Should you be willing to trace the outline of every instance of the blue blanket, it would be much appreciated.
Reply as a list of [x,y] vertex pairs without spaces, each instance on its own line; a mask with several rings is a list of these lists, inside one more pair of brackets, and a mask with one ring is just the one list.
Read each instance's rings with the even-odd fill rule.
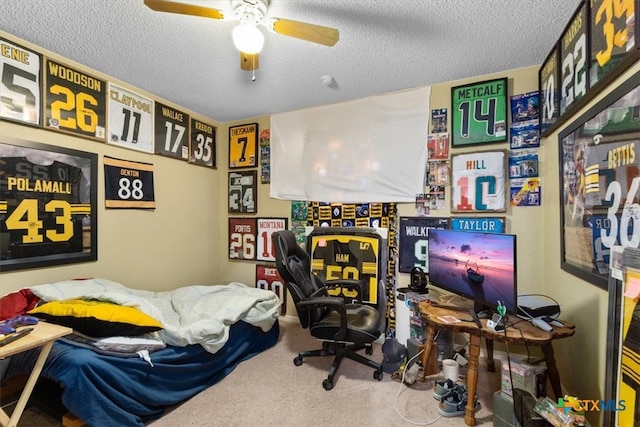
[[264,332],[258,327],[239,321],[231,326],[228,342],[214,354],[208,352],[199,344],[184,347],[168,346],[163,350],[152,353],[153,367],[141,359],[101,355],[91,350],[60,341],[55,343],[44,367],[42,375],[56,382],[63,388],[62,401],[67,409],[91,426],[143,426],[145,422],[161,417],[167,407],[181,402],[193,396],[224,378],[242,361],[246,360],[276,344],[279,334],[279,326],[277,321],[269,331]]

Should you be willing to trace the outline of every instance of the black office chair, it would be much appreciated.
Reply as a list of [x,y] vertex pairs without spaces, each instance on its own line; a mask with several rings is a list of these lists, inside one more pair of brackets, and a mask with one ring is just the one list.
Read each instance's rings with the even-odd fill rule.
[[[329,296],[327,291],[334,287],[341,287],[359,291],[357,299],[361,299],[362,291],[362,282],[354,280],[338,280],[324,281],[312,273],[310,255],[296,243],[294,232],[287,230],[274,233],[272,238],[276,249],[277,270],[285,281],[296,307],[301,326],[305,329],[309,329],[312,336],[323,341],[322,349],[300,352],[294,360],[295,366],[301,366],[304,357],[321,356],[335,356],[327,378],[323,382],[324,390],[331,390],[334,385],[334,377],[343,358],[346,357],[375,369],[373,377],[379,381],[384,377],[381,365],[355,352],[362,349],[370,356],[373,352],[372,343],[383,333],[385,327],[384,300],[379,298],[379,309],[364,304],[347,302],[342,296]],[[379,290],[379,296],[384,293]]]

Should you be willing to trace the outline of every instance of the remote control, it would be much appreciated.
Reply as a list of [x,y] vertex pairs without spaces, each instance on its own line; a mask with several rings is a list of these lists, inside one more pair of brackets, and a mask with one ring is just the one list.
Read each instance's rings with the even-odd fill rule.
[[536,317],[531,319],[531,323],[535,326],[542,330],[547,331],[547,332],[552,330],[552,327],[540,317]]

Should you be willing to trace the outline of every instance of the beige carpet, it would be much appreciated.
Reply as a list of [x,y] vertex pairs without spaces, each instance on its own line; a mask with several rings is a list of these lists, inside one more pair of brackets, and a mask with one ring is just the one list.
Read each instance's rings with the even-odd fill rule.
[[[325,392],[322,385],[331,363],[331,357],[305,359],[303,364],[297,368],[292,362],[298,351],[319,348],[320,344],[296,323],[282,321],[280,341],[272,348],[252,359],[242,363],[224,380],[179,406],[162,418],[151,423],[149,427],[206,426],[400,426],[416,425],[465,426],[463,417],[441,418],[437,411],[437,401],[432,397],[433,379],[407,387],[385,373],[382,381],[373,380],[373,370],[348,359],[344,360],[334,381],[334,389]],[[487,373],[485,364],[481,362],[478,396],[482,406],[476,415],[476,425],[492,426],[492,393],[500,388],[500,373]],[[381,347],[376,344],[372,358],[377,361],[382,361]]]
[[[334,380],[334,388],[327,392],[321,387],[331,363],[331,357],[309,358],[298,368],[292,362],[298,351],[319,348],[321,343],[309,336],[308,331],[301,329],[298,323],[281,320],[280,325],[281,334],[277,344],[272,348],[241,364],[222,381],[182,404],[173,408],[162,418],[150,423],[149,427],[207,426],[387,426],[433,425],[440,426],[465,426],[463,416],[444,418],[437,413],[437,402],[432,396],[433,383],[437,376],[431,377],[424,383],[416,383],[409,387],[393,379],[386,372],[382,381],[373,380],[373,370],[348,359],[344,360]],[[500,374],[487,372],[485,363],[481,359],[478,396],[481,406],[476,415],[476,425],[489,426],[493,425],[492,406],[493,392],[500,389]],[[32,406],[26,410],[18,426],[27,427],[59,426],[59,420],[54,420]],[[381,345],[375,345],[372,359],[382,361]],[[460,369],[462,377],[466,370]]]

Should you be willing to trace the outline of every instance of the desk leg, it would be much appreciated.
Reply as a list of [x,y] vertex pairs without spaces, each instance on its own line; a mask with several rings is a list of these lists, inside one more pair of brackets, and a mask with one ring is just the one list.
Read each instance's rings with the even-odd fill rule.
[[480,335],[470,334],[469,359],[469,364],[467,372],[467,378],[468,400],[465,412],[465,423],[469,426],[475,426],[475,400],[477,388],[478,369],[481,339]]
[[7,425],[9,427],[13,427],[17,426],[19,420],[24,410],[33,389],[38,379],[42,369],[52,347],[54,341],[50,341],[42,346],[42,348],[31,373],[14,410]]
[[556,399],[562,396],[561,384],[558,370],[556,365],[553,348],[551,342],[550,342],[541,347],[544,355],[550,382]]
[[493,352],[494,344],[493,340],[489,339],[485,337],[485,341],[487,352],[487,368],[489,372],[495,372],[495,362],[493,356]]
[[433,348],[433,344],[436,333],[436,327],[429,325],[428,327],[426,340],[424,346],[424,351],[422,354],[421,361],[423,368],[422,376],[418,380],[424,383],[428,365],[429,356]]

